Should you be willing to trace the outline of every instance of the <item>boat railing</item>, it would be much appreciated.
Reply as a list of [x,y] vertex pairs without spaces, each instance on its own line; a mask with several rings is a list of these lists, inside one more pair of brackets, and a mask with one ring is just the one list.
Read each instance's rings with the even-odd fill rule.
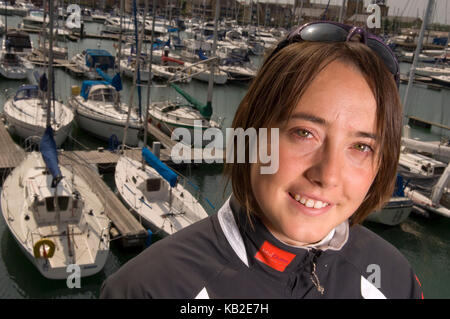
[[[178,123],[182,122],[184,124],[190,125],[194,125],[196,120],[197,122],[198,120],[199,119],[195,119],[183,117],[165,113],[159,110],[156,110],[156,112],[160,115],[162,119],[166,120],[170,120],[174,121]],[[202,120],[202,124],[206,124],[204,120]]]
[[169,83],[188,79],[205,72],[209,70],[207,69],[202,69],[199,71],[189,74],[189,70],[193,68],[196,69],[195,67],[200,65],[207,64],[208,64],[217,60],[219,60],[219,57],[215,56],[217,57],[213,57],[191,64],[189,64],[184,68],[179,71],[179,74],[188,73],[188,76],[182,78],[178,78],[177,76],[178,72],[171,78],[168,81]]

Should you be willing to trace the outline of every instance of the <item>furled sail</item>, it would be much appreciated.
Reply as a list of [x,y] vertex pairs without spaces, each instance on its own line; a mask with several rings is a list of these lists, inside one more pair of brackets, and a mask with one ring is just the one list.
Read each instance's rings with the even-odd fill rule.
[[205,105],[202,104],[179,87],[172,83],[170,85],[180,94],[190,103],[199,111],[201,115],[208,119],[210,119],[210,118],[212,114],[212,109],[211,104],[208,103]]
[[174,172],[166,165],[162,162],[161,162],[159,158],[152,153],[148,148],[144,147],[142,150],[142,155],[145,160],[147,164],[154,168],[162,177],[168,181],[171,187],[172,187],[176,186],[178,178],[178,175]]
[[62,174],[59,166],[57,154],[57,149],[56,144],[54,140],[53,133],[53,129],[49,126],[48,126],[41,140],[40,146],[40,150],[45,163],[48,169],[53,177],[51,187],[56,187],[59,182],[60,182],[62,178]]

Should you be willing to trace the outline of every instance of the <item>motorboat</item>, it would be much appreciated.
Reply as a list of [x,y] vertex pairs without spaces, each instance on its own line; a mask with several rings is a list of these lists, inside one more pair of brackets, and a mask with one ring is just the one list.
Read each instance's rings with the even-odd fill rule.
[[122,20],[122,26],[120,22],[120,17],[114,16],[115,17],[110,17],[106,19],[105,20],[103,28],[103,32],[110,33],[119,33],[121,32],[129,34],[133,34],[135,29],[133,19],[123,17]]
[[[124,134],[124,129],[127,123],[128,105],[124,103],[120,102],[120,96],[115,87],[106,81],[83,81],[81,91],[78,86],[76,90],[72,89],[72,95],[68,102],[69,105],[75,113],[77,123],[81,128],[100,139],[105,140],[109,140],[114,134],[118,141],[123,142]],[[142,131],[143,125],[141,118],[133,108],[130,113],[126,144],[134,146],[138,144],[139,133]]]
[[21,31],[13,31],[9,30],[3,38],[2,43],[2,48],[1,46],[2,51],[13,53],[19,56],[24,57],[31,53],[33,49],[33,44],[29,34],[25,32]]
[[164,236],[171,235],[184,228],[209,216],[198,200],[179,181],[179,176],[157,158],[147,147],[142,148],[142,156],[147,164],[143,167],[142,163],[125,156],[121,156],[117,163],[115,171],[115,185],[120,196],[136,217],[146,228],[150,228],[155,233],[159,233]]
[[104,23],[105,21],[108,17],[108,15],[96,10],[92,12],[91,13],[91,14],[93,22],[99,22]]
[[115,64],[115,59],[108,51],[101,49],[86,49],[72,57],[71,61],[77,65],[80,69],[84,71],[86,77],[90,79],[97,79],[101,78],[97,72],[97,68],[98,68],[105,72],[112,72],[114,68]]
[[11,52],[2,50],[0,53],[0,74],[4,77],[8,79],[17,80],[22,80],[27,79],[29,75],[32,71],[34,67],[30,62],[16,53]]
[[[14,96],[6,101],[3,108],[3,112],[6,119],[8,131],[19,136],[24,139],[29,139],[37,141],[44,134],[46,127],[46,117],[47,109],[43,94],[36,85],[22,85],[17,91]],[[53,106],[51,112],[51,125],[54,132],[54,138],[58,148],[66,139],[71,131],[74,117],[74,113],[65,105],[58,101],[53,101]]]
[[[128,58],[120,60],[120,68],[124,75],[132,79],[134,78],[136,67],[136,57],[128,57]],[[149,75],[149,69],[148,64],[146,59],[142,58],[141,57],[141,62],[139,65],[140,81],[144,82],[148,82],[152,77],[153,79],[153,74]]]
[[52,279],[67,280],[69,265],[77,265],[80,270],[80,277],[92,276],[102,270],[108,257],[110,240],[109,235],[110,220],[105,214],[105,203],[97,196],[90,183],[74,172],[73,166],[67,165],[58,165],[56,146],[49,137],[52,133],[51,127],[48,127],[42,139],[41,146],[41,152],[32,152],[27,154],[25,158],[9,175],[4,182],[1,194],[1,208],[4,221],[15,241],[25,255],[45,278]]
[[[44,27],[44,11],[42,10],[29,10],[28,14],[22,19],[23,28],[27,29],[40,30]],[[49,18],[48,14],[45,18],[45,24],[47,25],[49,22]]]
[[8,79],[21,80],[26,79],[34,68],[32,64],[25,57],[32,51],[33,47],[30,37],[27,33],[18,31],[8,31],[3,38],[0,53],[0,74]]

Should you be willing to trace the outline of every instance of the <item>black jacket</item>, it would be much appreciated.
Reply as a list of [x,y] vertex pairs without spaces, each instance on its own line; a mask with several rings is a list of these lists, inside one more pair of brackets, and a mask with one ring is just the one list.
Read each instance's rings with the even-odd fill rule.
[[422,294],[418,281],[408,262],[396,248],[369,230],[358,225],[349,228],[347,222],[343,223],[326,247],[299,248],[286,245],[275,238],[256,217],[254,221],[254,229],[250,226],[244,213],[232,196],[217,213],[199,222],[155,243],[129,262],[104,282],[100,298],[364,298],[421,298]]

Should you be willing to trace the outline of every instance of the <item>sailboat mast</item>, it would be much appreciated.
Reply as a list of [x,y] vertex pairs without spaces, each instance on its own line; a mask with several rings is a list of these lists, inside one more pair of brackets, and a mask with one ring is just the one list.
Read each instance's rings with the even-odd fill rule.
[[[125,148],[126,140],[127,136],[127,132],[129,125],[129,121],[132,107],[134,99],[134,92],[136,88],[137,78],[139,74],[140,61],[141,57],[141,52],[142,42],[144,34],[144,26],[141,31],[141,36],[138,40],[137,47],[137,55],[136,59],[135,68],[136,72],[134,72],[133,80],[133,84],[132,88],[130,92],[130,97],[128,111],[127,116],[127,120],[125,125],[123,141],[122,146],[122,150],[126,149]],[[137,19],[136,12],[138,4],[138,0],[133,0],[133,4],[135,9],[135,19]],[[141,122],[142,120],[141,115],[139,113],[140,119]],[[137,28],[137,22],[134,27]],[[151,74],[149,74],[149,77],[151,77]],[[136,34],[137,36],[137,32],[136,30]],[[139,97],[140,99],[140,95],[139,93]]]
[[[147,144],[148,120],[149,116],[150,100],[150,94],[152,82],[152,76],[151,78],[152,70],[153,50],[154,38],[154,34],[156,15],[156,0],[152,0],[152,14],[153,18],[152,22],[151,41],[150,53],[149,64],[149,79],[147,85],[147,101],[145,117],[144,126],[144,148]],[[145,0],[145,4],[146,10],[145,8],[146,15],[148,12],[148,0]],[[145,160],[142,156],[142,169],[145,170]]]
[[422,47],[425,30],[428,23],[435,0],[428,0],[428,1],[424,17],[420,31],[415,53],[412,65],[409,72],[409,78],[407,87],[404,96],[403,104],[404,108],[404,117],[408,116],[408,108],[407,101],[408,103],[409,92],[412,86],[416,68]]
[[[54,5],[53,0],[49,0],[49,4],[48,8],[49,12],[49,53],[48,77],[47,98],[47,114],[46,123],[47,127],[51,125],[51,106],[53,86],[54,81],[53,76],[53,20],[53,16]],[[44,22],[45,24],[45,19]]]
[[120,30],[119,35],[118,52],[117,56],[118,62],[117,64],[118,68],[118,72],[121,76],[122,75],[120,72],[120,61],[121,57],[122,39],[123,22],[124,10],[124,0],[120,0]]
[[[214,78],[215,65],[218,61],[217,59],[213,61],[212,61],[210,65],[210,73],[208,85],[207,101],[207,105],[211,107],[212,101],[213,92]],[[214,34],[213,32],[214,37],[212,51],[212,56],[216,57],[217,39],[218,20],[220,12],[220,0],[216,0],[215,14],[214,23]]]

